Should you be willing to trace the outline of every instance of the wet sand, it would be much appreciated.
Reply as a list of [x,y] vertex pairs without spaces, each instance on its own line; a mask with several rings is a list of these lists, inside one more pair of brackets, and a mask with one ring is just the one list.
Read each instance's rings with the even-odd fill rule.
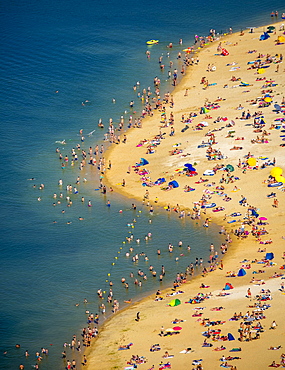
[[[162,127],[160,111],[142,121],[142,128],[133,128],[127,132],[127,142],[111,146],[106,155],[106,161],[111,160],[112,169],[107,171],[105,181],[116,191],[142,202],[147,189],[150,194],[144,205],[161,207],[161,212],[166,205],[178,209],[177,216],[192,213],[195,201],[203,219],[207,218],[224,227],[232,240],[228,245],[229,251],[223,257],[223,269],[219,264],[214,271],[184,284],[179,288],[185,293],[166,298],[167,293],[173,292],[170,287],[166,292],[162,292],[163,300],[154,302],[155,296],[151,296],[114,315],[100,331],[99,337],[88,351],[88,369],[116,369],[124,369],[132,355],[146,356],[147,363],[137,365],[140,370],[153,368],[158,370],[161,360],[165,365],[169,360],[172,369],[197,368],[193,361],[201,359],[204,370],[220,368],[222,355],[241,358],[226,361],[239,369],[265,369],[274,361],[279,364],[281,354],[285,346],[285,325],[283,317],[285,295],[280,290],[282,277],[272,278],[274,274],[284,272],[279,268],[284,264],[283,253],[285,249],[285,193],[279,188],[269,188],[265,183],[274,165],[261,166],[273,162],[284,170],[285,148],[280,146],[282,142],[280,122],[275,120],[284,117],[283,112],[274,112],[274,104],[282,105],[285,88],[285,67],[280,58],[284,45],[276,45],[275,39],[285,31],[279,31],[281,21],[267,40],[259,41],[259,37],[267,27],[256,28],[253,33],[233,34],[216,41],[199,52],[199,64],[188,68],[186,75],[173,93],[174,107],[166,106],[167,121],[173,111],[175,135],[170,137],[171,126]],[[235,313],[244,315],[254,310],[253,305],[259,302],[255,296],[261,294],[261,289],[270,290],[272,300],[263,301],[259,305],[268,304],[272,307],[263,311],[265,318],[258,320],[263,328],[258,339],[253,339],[257,332],[252,327],[250,335],[245,329],[243,340],[239,341],[239,326],[245,320],[229,321]],[[234,335],[235,341],[207,340],[211,347],[201,347],[205,338],[201,332],[208,330],[200,322],[206,318],[213,321],[222,320],[223,324],[213,326],[209,329],[221,329],[221,336]],[[145,181],[151,184],[160,178],[166,178],[166,184],[142,187],[141,176],[134,171],[134,166],[142,158],[148,159],[149,164],[141,167],[147,170]],[[233,182],[219,183],[223,175],[227,179],[227,172],[219,170],[212,176],[203,176],[204,170],[211,170],[218,165],[233,165],[234,171],[228,174],[234,176]],[[206,158],[207,147],[197,148],[211,137],[206,135],[209,131],[213,131],[215,143],[212,147],[222,159],[210,160]],[[258,133],[253,125],[254,118],[239,119],[249,111],[251,115],[261,110],[266,124]],[[181,319],[179,334],[160,336],[161,327],[172,328],[177,325],[170,323],[176,318]],[[266,217],[265,225],[256,225],[260,229],[264,227],[268,233],[257,238],[251,234],[252,226],[258,223],[259,217]],[[255,60],[265,61],[267,54],[277,57],[274,62],[265,65],[262,72],[251,68]],[[199,293],[211,293],[210,298],[198,304],[183,303]],[[213,203],[224,210],[214,213],[212,208],[200,209],[202,195],[210,196],[206,203]],[[181,170],[186,162],[192,164],[198,173],[197,177],[189,177]],[[163,138],[151,154],[146,154],[148,144],[159,133]],[[273,265],[265,267],[265,263],[257,263],[265,257],[266,252],[274,252]],[[190,112],[196,114],[187,130],[181,131],[187,125],[180,120],[183,113],[187,118]],[[249,152],[257,161],[257,169],[243,165]],[[254,207],[259,216],[250,218],[254,224],[246,225],[249,206]],[[241,277],[227,277],[228,272],[238,272],[240,267],[245,267],[246,275]],[[172,179],[179,183],[178,189],[162,190]],[[239,228],[246,230],[249,235],[245,237],[236,237],[233,232]],[[219,42],[230,54],[223,57],[217,49]],[[182,301],[176,308],[167,305],[175,297]],[[273,206],[274,198],[267,197],[272,191],[276,193],[278,207]],[[161,350],[150,353],[150,346],[159,343]],[[266,93],[273,100],[269,106],[258,107],[266,103]],[[118,351],[119,346],[133,343],[130,349]],[[200,110],[205,104],[210,107],[208,113],[200,114]],[[192,316],[198,307],[203,307],[201,316]],[[161,358],[166,351],[175,356],[168,359]],[[226,283],[232,284],[234,289],[223,291]],[[269,329],[273,319],[277,322],[276,330]],[[280,345],[284,347],[276,351],[267,349]],[[208,82],[208,87],[200,83],[203,76]],[[179,353],[187,347],[192,349],[190,353]],[[227,348],[221,351],[212,350],[222,345]],[[207,71],[209,64],[215,66],[215,71]],[[184,192],[185,185],[196,190]],[[236,347],[242,348],[240,352],[229,352]],[[181,150],[179,154],[169,155],[175,149]],[[200,177],[209,181],[196,184]],[[220,246],[214,246],[221,258]],[[251,288],[252,298],[245,297]],[[137,312],[140,312],[140,321],[135,320]],[[225,296],[216,296],[222,292],[230,292]],[[242,197],[246,198],[245,205],[240,204]],[[233,213],[241,213],[237,217],[228,216]],[[219,311],[213,311],[214,307],[224,307]],[[210,288],[199,288],[202,283]],[[142,140],[146,142],[141,146],[137,146]],[[232,120],[236,124],[227,127]],[[232,81],[233,75],[238,80]],[[224,186],[222,190],[216,186]]]

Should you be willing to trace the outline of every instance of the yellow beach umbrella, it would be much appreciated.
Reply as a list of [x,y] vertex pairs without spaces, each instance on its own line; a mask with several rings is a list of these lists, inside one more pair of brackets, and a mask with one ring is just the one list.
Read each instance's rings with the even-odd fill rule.
[[249,158],[247,162],[248,162],[248,165],[252,167],[256,165],[256,159],[252,157],[250,158]]
[[285,178],[283,176],[279,175],[277,175],[276,177],[275,175],[275,179],[278,183],[279,182],[285,183]]
[[263,68],[259,68],[257,71],[258,74],[262,74],[265,73],[265,69]]
[[270,174],[272,177],[281,176],[283,171],[282,168],[278,167],[274,167],[271,171]]
[[272,102],[272,98],[268,97],[265,97],[264,100],[266,102]]

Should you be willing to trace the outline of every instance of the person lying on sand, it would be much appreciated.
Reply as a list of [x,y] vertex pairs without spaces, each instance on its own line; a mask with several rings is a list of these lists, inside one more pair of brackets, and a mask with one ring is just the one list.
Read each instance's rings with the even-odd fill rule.
[[267,349],[271,350],[277,350],[283,347],[280,345],[279,346],[275,346],[275,347],[272,346]]
[[150,351],[153,352],[161,350],[161,348],[159,344],[155,344],[150,347]]

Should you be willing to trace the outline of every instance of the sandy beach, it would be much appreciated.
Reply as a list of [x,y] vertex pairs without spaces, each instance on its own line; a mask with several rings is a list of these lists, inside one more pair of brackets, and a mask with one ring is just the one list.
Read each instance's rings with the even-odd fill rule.
[[[283,269],[285,254],[285,181],[274,188],[267,185],[284,180],[279,169],[270,180],[271,169],[281,168],[285,175],[285,147],[281,146],[285,137],[285,67],[283,60],[284,44],[277,42],[278,36],[285,36],[283,22],[274,23],[275,28],[267,40],[258,40],[268,26],[226,36],[211,43],[193,55],[194,63],[186,69],[186,74],[165,103],[142,120],[142,127],[132,128],[126,132],[126,140],[110,147],[106,153],[106,163],[111,162],[111,169],[106,172],[104,184],[151,209],[159,206],[160,212],[176,212],[179,218],[202,218],[205,227],[211,227],[211,222],[220,225],[227,253],[222,253],[224,246],[216,245],[210,253],[216,253],[223,263],[214,261],[204,274],[191,280],[189,274],[176,290],[171,287],[160,294],[148,297],[115,314],[100,330],[98,338],[86,352],[88,358],[86,369],[133,369],[135,361],[138,369],[217,369],[221,367],[243,370],[248,369],[264,369],[275,362],[282,367],[281,355],[285,352],[285,330],[284,313],[285,297]],[[173,307],[168,305],[174,299],[179,299],[181,303]],[[150,162],[142,166],[141,158]],[[245,275],[236,276],[242,268]],[[225,289],[227,282],[233,289]],[[177,277],[173,269],[173,280]]]

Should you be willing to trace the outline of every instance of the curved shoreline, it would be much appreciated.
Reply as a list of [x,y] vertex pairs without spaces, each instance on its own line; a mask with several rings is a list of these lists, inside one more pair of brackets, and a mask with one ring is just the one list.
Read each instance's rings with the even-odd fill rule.
[[[269,215],[270,227],[276,234],[269,236],[274,240],[274,245],[269,247],[275,251],[277,264],[282,263],[281,252],[282,242],[280,239],[282,228],[282,222],[280,218],[280,212],[275,215],[274,210],[268,209],[268,202],[262,201],[268,192],[266,187],[262,185],[262,181],[265,180],[269,173],[266,169],[266,173],[259,170],[257,172],[247,172],[246,179],[242,179],[233,185],[226,186],[228,192],[230,192],[233,202],[221,204],[225,207],[225,213],[228,214],[237,210],[244,211],[243,207],[238,209],[238,203],[241,193],[237,191],[236,193],[231,193],[230,186],[231,188],[235,185],[242,188],[242,193],[246,195],[246,197],[250,198],[250,202],[259,208],[262,214]],[[130,196],[139,200],[143,198],[145,190],[140,184],[138,189],[138,178],[133,174],[127,177],[126,171],[130,164],[129,159],[129,153],[134,150],[133,146],[139,139],[137,133],[141,129],[133,129],[127,132],[128,139],[126,144],[119,144],[121,145],[109,149],[107,153],[107,160],[112,159],[112,170],[108,173],[107,182],[118,192]],[[102,361],[106,361],[106,356],[110,359],[108,363],[106,362],[106,367],[100,367],[103,369],[111,369],[110,364],[114,362],[113,356],[117,360],[115,361],[121,362],[123,357],[118,355],[121,353],[116,352],[116,348],[113,348],[112,355],[108,357],[108,353],[104,358],[104,351],[106,351],[106,344],[102,343],[108,338],[114,346],[117,339],[120,345],[126,344],[120,341],[124,340],[127,341],[128,334],[122,334],[124,330],[124,319],[131,328],[126,331],[130,331],[134,337],[138,324],[134,329],[133,326],[137,324],[129,324],[129,320],[134,317],[134,313],[138,305],[140,306],[140,311],[146,312],[150,315],[152,315],[153,308],[152,297],[148,297],[122,311],[120,313],[104,324],[104,328],[100,333],[98,340],[93,345],[91,351],[95,355],[92,357],[102,356]],[[238,265],[237,261],[239,261],[242,257],[245,259],[257,258],[258,252],[254,251],[252,245],[252,239],[247,239],[241,242],[235,241],[231,247],[230,253],[223,258],[225,267],[231,270],[236,269]],[[197,201],[198,196],[194,197],[194,192],[186,195],[191,195],[191,198],[186,201],[181,199],[185,197],[184,193],[177,195],[173,193],[179,189],[173,189],[167,193],[163,192],[163,197],[156,186],[155,190],[152,186],[149,190],[151,194],[150,201],[153,202],[156,197],[162,198],[157,201],[154,205],[156,204],[163,207],[169,203],[174,207],[178,202],[185,209],[190,208],[193,201]],[[198,84],[201,77],[200,74],[197,78],[196,74],[201,72],[194,71],[187,74],[173,92],[175,105],[175,109],[178,111],[177,115],[187,111],[187,107],[183,104],[176,109],[176,100],[178,101],[177,105],[185,99],[182,97],[184,89],[188,88],[188,84],[195,84],[195,88],[196,94],[204,95]],[[227,280],[224,276],[225,272],[224,270],[216,270],[210,274],[211,277],[198,278],[185,285],[185,289],[190,295],[190,289],[194,290],[199,288],[199,285],[202,281],[207,282],[211,281],[211,289],[217,290],[220,285]],[[155,156],[150,155],[151,176],[154,176],[153,181],[159,176],[161,175],[161,171],[158,171],[156,167],[159,167],[159,158],[167,158],[167,154],[169,150],[171,143],[167,135],[165,141],[167,143],[162,150],[158,147],[159,152],[163,152],[162,154]],[[256,43],[250,39],[255,35],[259,35],[260,31],[264,26],[262,26],[252,34],[245,34],[243,37],[238,34],[233,35],[222,40],[224,42],[234,40],[232,43],[238,42],[237,47],[239,43],[247,43],[248,50],[254,50],[250,48]],[[152,124],[157,119],[158,113],[155,116],[147,121],[143,121],[143,131],[149,138],[157,134],[158,128]],[[209,53],[213,52],[215,45],[211,44],[207,49],[202,49],[199,55],[202,59],[206,55],[217,64],[217,71],[213,73],[217,74],[218,70],[223,67],[220,63],[222,61],[218,61]],[[232,112],[229,104],[237,106],[238,101],[242,100],[243,105],[245,105],[242,96],[238,96],[237,98],[232,97],[231,101],[226,108],[223,109],[229,117],[229,119],[236,119],[229,116],[237,115],[239,111]],[[224,219],[224,214],[211,214],[211,218],[215,220],[215,223],[229,227],[229,226]],[[249,284],[247,281],[249,277],[244,277],[239,280],[234,280],[235,287],[240,286],[245,292]],[[213,88],[214,92],[212,94],[212,90],[207,89],[207,95],[209,95],[211,102],[214,98],[214,95],[223,94],[225,91],[223,87],[219,88]],[[243,74],[242,79],[248,79],[248,81],[252,82],[257,78],[253,78],[251,71],[250,72],[237,70],[236,74]],[[199,175],[203,173],[205,169],[209,166],[209,162],[204,161],[201,159],[197,166]],[[192,131],[195,147],[202,136],[200,131]],[[255,182],[261,184],[259,196],[250,185],[250,182]],[[196,108],[196,111],[199,107],[198,102],[204,99],[200,96],[198,100],[197,97],[191,96],[191,99],[195,102],[190,104]],[[260,153],[260,148],[256,149],[251,143],[246,143],[247,145],[246,149],[252,149],[256,152],[255,156],[261,155]],[[140,147],[137,156],[132,160],[133,164],[138,161],[143,154],[143,152]],[[124,189],[119,185],[115,185],[125,177],[126,177],[126,185]],[[202,60],[197,69],[205,71],[206,62]],[[245,127],[241,127],[241,132],[253,136],[250,130]],[[272,268],[267,272],[262,277],[266,280],[272,272]],[[146,316],[141,319],[145,326],[149,325]],[[250,54],[243,55],[244,62],[250,59]],[[280,205],[284,203],[284,195],[280,193]],[[276,163],[280,165],[280,149],[279,149]],[[242,304],[240,304],[241,308],[245,309],[247,301],[243,300]],[[227,45],[230,51],[230,56],[233,51],[234,45]],[[258,45],[258,49],[264,48],[268,48],[268,42],[265,47],[263,44]],[[179,162],[178,160],[175,167],[179,167],[179,163],[183,161],[188,161],[189,158],[183,159]],[[198,119],[194,120],[196,124],[204,118],[198,115]],[[141,348],[145,348],[149,344],[144,343],[144,347],[139,343],[135,343]],[[179,175],[179,182],[185,184],[184,179]],[[156,336],[159,331],[159,324],[156,322]],[[147,365],[140,365],[141,370],[148,368]],[[245,354],[248,360],[249,353],[247,348],[245,350]],[[189,148],[188,141],[184,145],[186,151]],[[228,153],[229,148],[224,146],[222,149]],[[197,347],[195,356],[199,356],[200,352]],[[184,139],[182,134],[174,136],[179,138]],[[271,150],[276,146],[273,142],[270,146]],[[90,357],[90,366],[95,363]],[[219,80],[222,80],[224,72],[220,75]],[[243,175],[241,170],[237,174],[242,177]],[[238,156],[236,156],[230,160],[238,160]],[[213,356],[209,356],[209,360],[211,364]],[[148,329],[143,329],[142,333],[146,333]],[[197,334],[200,331],[199,326],[196,330]],[[161,357],[162,353],[161,352],[160,356],[156,356],[156,360]],[[168,165],[171,169],[171,164],[174,165],[174,161]],[[275,313],[278,312],[278,307],[275,307]],[[241,364],[246,360],[243,355],[243,357]],[[206,188],[202,188],[202,183],[196,186],[200,186],[203,190]],[[214,125],[217,126],[223,124],[222,122]],[[162,316],[167,313],[161,308],[163,312]],[[189,85],[189,92],[193,89]],[[172,194],[167,198],[165,194]],[[280,71],[278,75],[280,80],[280,75],[282,72]],[[167,114],[169,114],[169,108],[167,108]],[[231,308],[231,302],[227,302]],[[114,336],[114,339],[111,338],[110,334]],[[192,76],[194,80],[189,81]],[[217,176],[214,177],[217,183]],[[192,108],[188,107],[188,112]],[[166,132],[170,128],[165,128]],[[278,237],[278,231],[280,231],[279,238]],[[280,297],[276,297],[276,301],[279,299]],[[158,321],[163,321],[160,317]],[[233,56],[237,59],[238,55]],[[284,83],[284,73],[283,76],[283,85]],[[254,92],[256,95],[257,87]],[[250,90],[254,90],[254,88],[250,88]],[[175,116],[175,120],[177,123],[177,119]],[[170,174],[166,174],[170,178]],[[178,178],[175,174],[174,178]],[[146,356],[150,356],[148,352]],[[175,122],[175,127],[178,125]],[[236,124],[236,129],[239,124]],[[243,155],[245,150],[242,150]],[[269,149],[269,153],[272,154],[272,153]],[[279,329],[284,330],[284,327]],[[120,331],[120,336],[117,332]],[[270,71],[270,78],[272,74]],[[217,112],[220,113],[221,109]],[[250,83],[249,86],[253,86]],[[204,104],[200,104],[201,107]],[[190,180],[186,180],[190,183]],[[156,304],[160,304],[157,301]],[[236,166],[237,163],[233,164]],[[220,146],[222,146],[222,141]],[[125,146],[123,150],[123,145]]]

